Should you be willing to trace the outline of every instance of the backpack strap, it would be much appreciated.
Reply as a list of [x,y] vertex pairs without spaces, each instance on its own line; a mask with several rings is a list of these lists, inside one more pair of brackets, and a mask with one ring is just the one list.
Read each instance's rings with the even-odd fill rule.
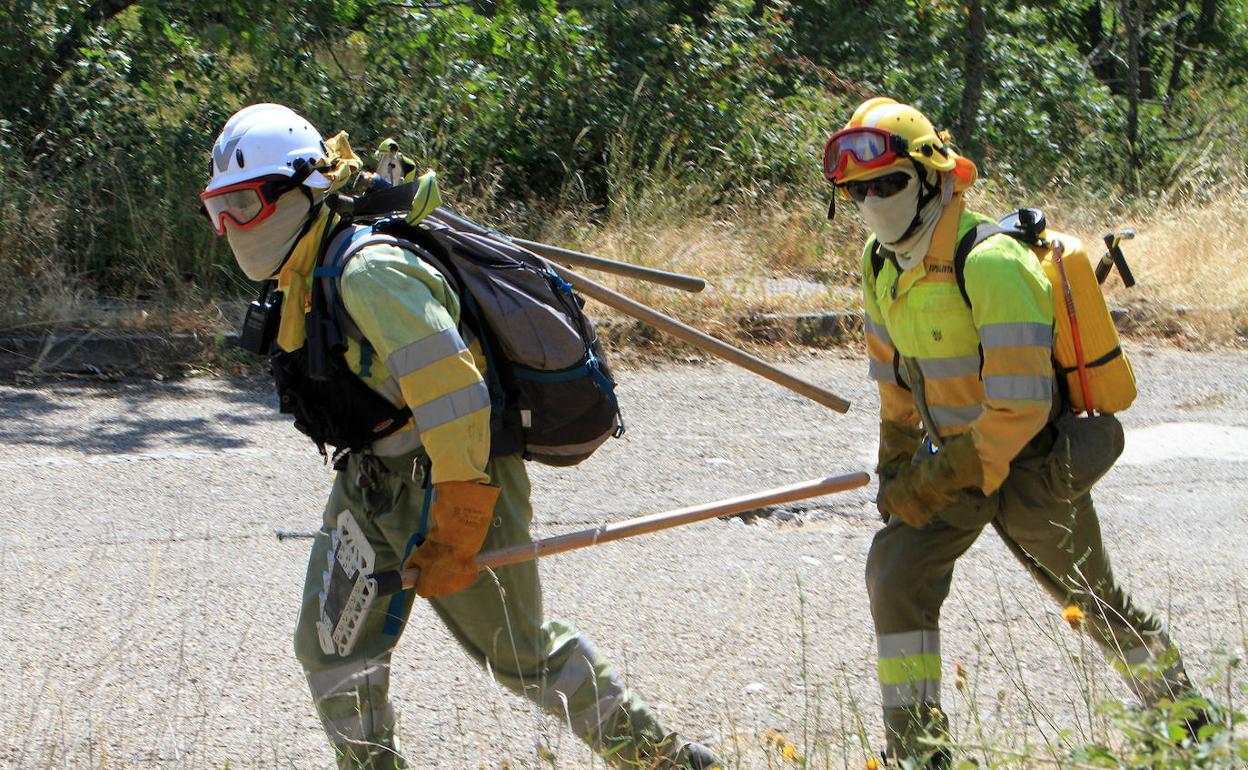
[[870,253],[870,262],[873,279],[877,279],[882,270],[887,258],[883,249],[878,240],[873,240],[871,244]]
[[1005,234],[1017,237],[1015,232],[1002,227],[994,223],[980,223],[970,230],[959,240],[954,256],[954,266],[955,276],[958,288],[967,306],[972,306],[965,285],[965,265],[971,251],[990,237],[1000,234]]
[[403,214],[410,210],[419,186],[418,182],[414,181],[393,186],[376,186],[355,197],[340,193],[331,195],[326,198],[326,204],[337,213],[348,219],[373,219],[390,214]]
[[[887,258],[878,240],[872,240],[869,255],[873,279],[878,279]],[[894,346],[892,366],[895,382],[905,391],[910,392],[910,388],[902,373],[901,358],[899,352]]]
[[372,227],[359,225],[348,225],[331,240],[320,262],[313,270],[314,287],[328,304],[328,311],[341,326],[344,333],[353,340],[362,341],[364,336],[347,312],[341,296],[341,277],[348,261],[357,253],[367,246],[382,243],[401,245],[397,239],[375,233]]

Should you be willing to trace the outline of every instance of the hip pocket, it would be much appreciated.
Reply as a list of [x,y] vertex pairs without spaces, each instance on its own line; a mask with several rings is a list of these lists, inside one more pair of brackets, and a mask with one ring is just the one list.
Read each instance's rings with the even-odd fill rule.
[[1055,497],[1062,500],[1073,500],[1087,493],[1092,487],[1114,464],[1125,448],[1125,435],[1121,424],[1111,413],[1080,417],[1067,412],[1056,423],[1057,437],[1045,463],[1046,481]]
[[936,518],[953,527],[968,530],[978,530],[995,518],[1000,509],[1001,501],[999,491],[987,496],[976,488],[959,491],[954,502],[939,511],[935,514]]

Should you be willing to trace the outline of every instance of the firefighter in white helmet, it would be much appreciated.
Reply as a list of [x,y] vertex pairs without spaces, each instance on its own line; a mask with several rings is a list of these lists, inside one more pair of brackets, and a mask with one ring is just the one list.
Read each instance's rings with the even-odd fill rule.
[[439,273],[408,250],[386,244],[367,246],[348,262],[339,281],[342,303],[362,338],[344,340],[345,350],[319,378],[312,376],[309,311],[313,304],[312,275],[334,235],[337,218],[322,202],[326,195],[346,184],[361,166],[342,133],[325,142],[311,123],[284,106],[260,103],[231,116],[212,148],[212,179],[200,197],[216,231],[226,236],[241,268],[253,280],[273,282],[281,297],[280,323],[271,325],[282,410],[295,415],[297,428],[339,446],[341,435],[364,436],[366,449],[335,457],[337,474],[310,557],[294,645],[340,767],[406,767],[396,736],[396,712],[389,696],[390,655],[407,622],[414,595],[400,593],[381,611],[369,613],[348,654],[326,653],[319,630],[327,558],[344,510],[349,512],[379,573],[405,566],[421,569],[415,592],[427,600],[463,650],[502,683],[551,712],[614,765],[703,770],[719,764],[705,747],[679,739],[662,727],[649,707],[627,686],[585,637],[567,623],[544,619],[537,567],[532,561],[477,574],[477,552],[530,542],[529,480],[519,453],[491,456],[490,401],[484,378],[486,365],[479,342],[459,334],[460,300]]

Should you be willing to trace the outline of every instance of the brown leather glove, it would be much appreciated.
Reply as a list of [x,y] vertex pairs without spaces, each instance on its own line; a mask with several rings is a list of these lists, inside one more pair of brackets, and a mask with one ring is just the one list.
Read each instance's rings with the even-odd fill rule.
[[896,516],[912,527],[921,528],[927,524],[935,513],[951,504],[962,489],[983,486],[983,464],[968,432],[946,440],[939,452],[901,470],[893,480],[881,489],[878,506],[883,513]]
[[911,465],[922,435],[921,428],[883,419],[880,423],[880,439],[876,472],[879,477],[879,488],[876,498],[876,504],[882,515],[886,515],[880,504],[886,489],[902,471]]
[[404,562],[404,569],[415,567],[421,570],[414,590],[422,597],[443,596],[463,590],[475,582],[478,572],[476,558],[493,519],[493,510],[500,491],[498,487],[470,482],[453,481],[435,484],[430,510],[431,528],[426,539]]

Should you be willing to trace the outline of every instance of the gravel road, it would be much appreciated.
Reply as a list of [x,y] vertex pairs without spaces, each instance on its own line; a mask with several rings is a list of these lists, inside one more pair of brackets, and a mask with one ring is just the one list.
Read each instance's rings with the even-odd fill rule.
[[[0,767],[321,767],[331,760],[289,643],[309,541],[275,539],[274,530],[313,530],[332,477],[315,452],[277,413],[266,381],[204,378],[183,381],[63,382],[0,387],[0,559],[5,585],[0,604]],[[548,611],[577,623],[677,729],[718,744],[744,768],[770,767],[763,733],[776,729],[812,758],[810,767],[861,767],[864,739],[879,743],[872,631],[861,576],[875,521],[872,485],[763,518],[711,522],[548,559],[542,566]],[[1128,429],[1128,453],[1100,486],[1097,498],[1117,572],[1142,602],[1163,612],[1197,679],[1218,678],[1229,654],[1244,655],[1248,548],[1248,354],[1193,352],[1133,347],[1142,395],[1123,420]],[[573,470],[532,466],[539,536],[830,474],[870,469],[874,457],[876,399],[859,353],[831,351],[798,355],[782,365],[854,401],[847,416],[829,412],[743,371],[716,365],[633,368],[619,373],[628,433]],[[989,531],[960,562],[944,615],[946,704],[962,737],[1008,747],[1106,735],[1103,719],[1089,716],[1088,700],[1129,697],[1110,670],[1062,623],[1058,612]],[[590,768],[592,758],[569,735],[467,662],[427,608],[419,604],[397,654],[394,684],[406,748],[415,768],[536,768],[539,743],[556,756],[543,767]],[[954,690],[955,662],[965,673],[966,688]]]

